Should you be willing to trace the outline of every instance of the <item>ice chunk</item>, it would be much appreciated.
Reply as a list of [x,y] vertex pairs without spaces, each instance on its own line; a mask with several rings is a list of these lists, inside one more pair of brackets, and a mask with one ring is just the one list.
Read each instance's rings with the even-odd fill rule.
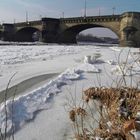
[[66,79],[73,80],[80,78],[79,77],[81,76],[75,72],[74,69],[68,69],[63,73],[60,75]]
[[92,63],[91,58],[91,56],[85,56],[84,58],[84,62],[85,64],[90,63]]
[[96,68],[94,65],[90,64],[86,63],[88,64],[83,64],[79,66],[76,68],[75,67],[75,71],[78,73],[83,72],[95,73],[99,73],[100,71],[100,69]]

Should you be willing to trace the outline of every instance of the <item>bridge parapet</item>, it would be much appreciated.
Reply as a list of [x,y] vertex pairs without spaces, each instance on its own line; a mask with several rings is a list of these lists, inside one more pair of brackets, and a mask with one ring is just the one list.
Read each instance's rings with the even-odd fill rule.
[[127,17],[140,18],[140,12],[126,12],[121,15],[122,18]]
[[95,17],[91,16],[84,18],[86,17],[79,17],[73,18],[75,17],[71,18],[64,18],[60,20],[62,24],[63,23],[78,23],[93,22],[105,22],[116,21],[120,21],[121,18],[120,15],[115,15],[111,16],[93,16]]
[[18,27],[23,27],[30,26],[34,26],[42,24],[42,21],[40,20],[36,20],[38,21],[32,21],[26,22],[16,23],[15,26]]

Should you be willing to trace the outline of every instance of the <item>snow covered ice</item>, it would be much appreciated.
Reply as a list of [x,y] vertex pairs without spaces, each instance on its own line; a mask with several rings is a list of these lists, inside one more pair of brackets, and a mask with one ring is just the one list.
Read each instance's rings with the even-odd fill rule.
[[95,68],[90,64],[84,64],[74,69],[76,70],[71,70],[69,69],[64,72],[57,77],[56,79],[52,80],[47,84],[31,92],[26,95],[20,96],[19,97],[14,99],[14,101],[12,100],[8,100],[6,103],[7,112],[7,116],[6,117],[5,110],[5,106],[4,102],[1,106],[0,111],[1,112],[0,116],[0,120],[1,126],[0,124],[1,132],[4,133],[5,131],[5,122],[7,118],[7,127],[8,125],[7,133],[11,133],[12,131],[12,126],[14,126],[14,130],[16,131],[18,129],[27,121],[33,119],[35,113],[40,110],[47,109],[49,108],[49,103],[52,97],[56,94],[60,92],[61,92],[61,88],[63,85],[67,85],[72,83],[71,79],[72,80],[75,80],[80,78],[80,74],[83,72],[99,72],[97,68]]
[[[43,45],[37,46],[0,46],[0,84],[1,90],[5,89],[9,79],[16,71],[17,73],[12,80],[10,86],[15,85],[23,81],[36,76],[44,74],[55,73],[59,73],[59,75],[48,82],[30,91],[17,96],[13,101],[9,99],[7,102],[7,123],[8,125],[7,130],[10,134],[13,126],[17,132],[17,139],[22,139],[18,134],[22,133],[22,128],[26,133],[29,129],[25,130],[21,127],[25,124],[28,125],[28,122],[33,119],[36,119],[37,112],[43,110],[47,111],[52,110],[58,108],[53,106],[53,100],[57,97],[56,95],[62,94],[61,97],[64,93],[64,86],[73,86],[77,82],[85,82],[85,88],[92,86],[97,85],[99,81],[96,74],[100,74],[101,80],[101,85],[105,86],[112,83],[109,79],[106,73],[107,72],[114,78],[121,76],[120,70],[118,64],[118,57],[121,51],[123,50],[120,61],[123,66],[126,56],[127,52],[129,52],[129,48],[120,48],[114,47],[110,48],[104,47],[103,48],[95,46],[89,45],[83,45],[79,46],[77,45],[73,46],[55,45]],[[140,68],[138,62],[134,63],[133,59],[137,60],[138,50],[131,48],[131,53],[136,55],[130,56],[127,62],[127,70],[133,69],[132,71],[134,75],[140,75]],[[5,115],[5,107],[3,102],[0,107],[0,126],[2,133],[4,133],[6,116]],[[103,63],[97,63],[99,62],[94,60],[104,60]],[[57,102],[63,102],[63,98],[58,101],[54,101]],[[54,127],[54,123],[51,128],[53,132]],[[42,121],[48,120],[50,118],[46,118]],[[91,56],[91,59],[87,58],[87,56]],[[62,119],[66,120],[62,116],[61,120]],[[81,60],[76,62],[75,60]],[[129,77],[130,73],[127,74]],[[46,136],[48,134],[43,134]],[[62,129],[62,126],[59,127]],[[54,119],[56,119],[54,115]],[[21,129],[21,131],[17,131]],[[57,110],[59,113],[62,114]]]

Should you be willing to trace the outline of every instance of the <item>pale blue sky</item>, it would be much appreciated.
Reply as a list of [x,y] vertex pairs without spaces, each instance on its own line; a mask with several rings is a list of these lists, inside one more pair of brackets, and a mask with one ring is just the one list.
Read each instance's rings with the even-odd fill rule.
[[[16,22],[27,20],[26,19],[26,10],[28,13],[28,19],[31,20],[37,20],[41,17],[51,17],[58,18],[62,17],[62,13],[64,12],[64,16],[66,17],[83,16],[84,14],[84,6],[85,0],[0,0],[0,23],[13,23],[15,18]],[[99,8],[100,10],[101,15],[109,15],[113,13],[113,12],[112,8],[115,7],[115,14],[120,14],[127,11],[140,11],[140,0],[86,0],[87,2],[87,15],[92,16],[99,15]]]

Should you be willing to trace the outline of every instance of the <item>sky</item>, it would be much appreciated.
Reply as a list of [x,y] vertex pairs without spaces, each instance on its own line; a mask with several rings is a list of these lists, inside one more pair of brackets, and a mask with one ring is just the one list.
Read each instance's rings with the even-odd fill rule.
[[117,14],[121,14],[127,11],[136,11],[140,12],[140,0],[5,0],[0,0],[0,24],[5,23],[12,23],[17,22],[26,21],[26,15],[28,15],[28,20],[37,20],[42,18],[40,17],[48,17],[59,18],[63,16],[64,13],[64,17],[72,17],[83,16],[84,14],[85,8],[85,1],[86,1],[86,11],[87,11],[86,15],[89,16],[95,16],[99,15],[99,8],[100,10],[100,15],[109,15],[113,14],[113,6],[114,8],[114,13]]

